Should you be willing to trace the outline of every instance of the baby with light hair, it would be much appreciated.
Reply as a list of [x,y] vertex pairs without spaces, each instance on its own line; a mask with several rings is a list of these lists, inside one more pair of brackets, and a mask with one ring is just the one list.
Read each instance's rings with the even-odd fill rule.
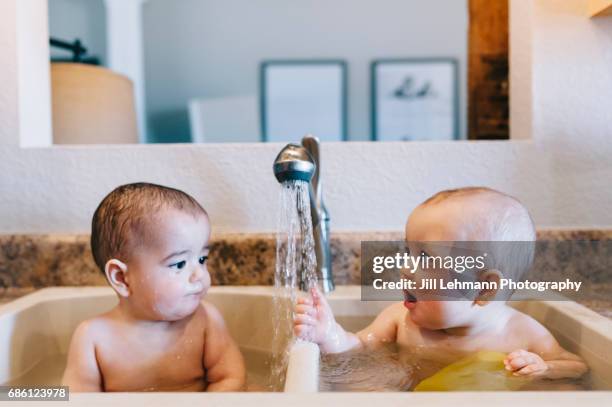
[[[311,298],[298,299],[294,324],[296,335],[317,343],[323,353],[339,353],[364,347],[375,348],[389,343],[420,352],[422,356],[436,359],[440,355],[452,355],[448,363],[478,351],[492,351],[505,354],[503,361],[506,370],[513,375],[528,378],[578,378],[589,369],[581,358],[563,349],[547,329],[531,317],[507,305],[506,301],[495,300],[496,289],[478,291],[471,299],[447,301],[433,300],[419,290],[405,290],[405,302],[393,304],[380,313],[370,325],[356,333],[347,332],[336,322],[331,309],[325,298],[317,289],[312,289]],[[510,256],[500,256],[494,265],[476,275],[483,281],[498,281],[509,274],[518,277],[532,264],[535,232],[532,220],[526,208],[517,200],[503,193],[487,188],[463,188],[440,192],[419,205],[411,214],[406,225],[406,240],[411,253],[427,256],[435,256],[436,245],[426,242],[506,242],[510,245],[515,242],[526,242]]]

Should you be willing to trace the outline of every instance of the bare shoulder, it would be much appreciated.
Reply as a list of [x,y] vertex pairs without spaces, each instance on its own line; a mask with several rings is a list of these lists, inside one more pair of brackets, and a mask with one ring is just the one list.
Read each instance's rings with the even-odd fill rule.
[[384,314],[391,318],[397,322],[403,321],[408,311],[400,301],[399,303],[394,303],[383,310],[381,314]]
[[374,338],[382,342],[394,342],[397,337],[397,329],[401,320],[405,314],[405,310],[402,303],[397,304],[393,304],[384,309],[374,320],[370,325],[362,330],[358,334],[362,341],[370,343]]
[[237,349],[221,314],[217,308],[212,304],[203,300],[197,311],[204,322],[203,326],[205,332],[204,365],[208,369],[215,365],[226,356],[225,354],[228,349]]
[[86,320],[84,320],[78,325],[73,334],[73,341],[84,342],[90,342],[92,343],[102,335],[106,333],[113,324],[112,311]]
[[395,303],[385,308],[376,318],[374,322],[378,325],[392,326],[396,327],[405,316],[407,310],[405,308],[402,303]]
[[85,320],[78,325],[73,334],[71,341],[67,359],[66,366],[62,379],[62,384],[70,387],[71,391],[79,392],[82,391],[101,391],[103,388],[102,377],[96,354],[97,345],[104,342],[104,335],[112,335],[109,328],[112,319],[108,318],[108,313],[100,316]]
[[222,315],[218,309],[211,303],[203,300],[201,304],[196,312],[198,314],[199,318],[203,318],[207,325],[211,325],[210,324],[218,326],[220,325],[223,326],[225,325],[224,319]]
[[524,313],[514,309],[514,308],[509,307],[510,317],[509,322],[511,327],[514,329],[519,329],[524,330],[531,335],[550,335],[549,331],[540,323],[532,317]]
[[376,320],[392,329],[397,329],[398,326],[402,325],[408,311],[404,306],[403,303],[394,303],[386,308],[377,316]]
[[532,317],[510,307],[511,316],[510,314],[509,326],[512,331],[519,333],[525,337],[531,351],[544,352],[556,351],[559,347],[557,342],[549,330],[543,325]]

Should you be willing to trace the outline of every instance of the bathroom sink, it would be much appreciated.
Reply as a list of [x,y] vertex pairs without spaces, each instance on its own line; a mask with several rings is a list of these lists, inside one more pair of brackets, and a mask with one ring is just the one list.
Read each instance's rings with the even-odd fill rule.
[[[612,361],[608,355],[612,347],[612,321],[573,301],[548,301],[530,300],[528,301],[510,301],[510,305],[523,312],[530,315],[547,327],[564,348],[579,355],[586,361],[590,368],[589,387],[594,390],[612,390]],[[381,301],[361,301],[360,294],[360,286],[338,286],[334,292],[327,295],[328,300],[337,321],[341,325],[348,331],[355,332],[364,328],[371,323],[376,316],[393,302]]]
[[[42,289],[0,307],[0,384],[25,385],[59,385],[65,365],[70,339],[76,327],[81,321],[109,310],[118,302],[116,296],[110,287],[56,287]],[[253,286],[247,287],[221,286],[212,288],[206,298],[220,310],[232,336],[237,342],[244,356],[247,367],[247,379],[250,390],[264,390],[268,384],[273,342],[273,324],[271,316],[273,288]]]
[[[58,287],[42,289],[0,307],[0,384],[59,384],[72,332],[80,321],[111,308],[117,300],[109,287]],[[106,403],[112,400],[117,406],[138,404],[157,405],[177,404],[185,405],[209,401],[213,404],[250,405],[332,405],[336,406],[349,403],[355,407],[377,404],[394,405],[417,404],[421,406],[469,403],[473,406],[553,403],[558,407],[579,402],[583,405],[608,405],[612,398],[612,391],[556,392],[481,392],[476,400],[470,393],[376,393],[367,395],[354,393],[310,393],[318,384],[317,379],[300,373],[318,369],[318,354],[310,352],[291,360],[288,369],[296,371],[299,380],[287,381],[285,389],[295,394],[231,394],[219,395],[190,393],[178,395],[161,393],[156,395],[128,393],[116,394],[70,394],[71,403],[89,405]],[[263,390],[270,373],[270,359],[273,347],[274,326],[272,316],[274,288],[258,286],[217,286],[210,290],[207,299],[219,308],[224,317],[230,332],[245,355],[251,390]],[[612,389],[612,362],[609,357],[609,351],[612,347],[612,321],[574,302],[532,301],[513,303],[515,307],[531,315],[550,329],[564,347],[584,357],[591,369],[593,390]],[[390,302],[361,302],[359,286],[340,286],[327,297],[339,323],[353,332],[365,326]]]

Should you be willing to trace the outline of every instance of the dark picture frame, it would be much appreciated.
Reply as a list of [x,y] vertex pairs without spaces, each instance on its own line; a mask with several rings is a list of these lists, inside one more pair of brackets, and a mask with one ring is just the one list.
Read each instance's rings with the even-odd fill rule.
[[339,59],[297,59],[293,60],[265,60],[260,65],[260,98],[261,136],[263,141],[281,142],[298,141],[307,133],[311,133],[323,141],[345,141],[348,137],[348,69],[346,61]]
[[458,62],[456,58],[438,57],[440,58],[414,58],[378,59],[371,62],[370,69],[371,93],[371,132],[373,140],[389,141],[428,140],[459,140],[459,81]]

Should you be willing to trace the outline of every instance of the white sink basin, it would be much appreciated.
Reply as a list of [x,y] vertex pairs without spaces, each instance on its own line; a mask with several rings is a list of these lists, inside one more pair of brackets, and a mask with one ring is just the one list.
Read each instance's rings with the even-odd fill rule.
[[[63,357],[67,352],[72,333],[79,322],[112,307],[116,301],[115,294],[108,287],[92,287],[70,288],[59,287],[43,289],[0,307],[0,383],[39,384],[57,384],[62,371]],[[215,404],[249,405],[258,404],[274,405],[277,399],[279,405],[341,405],[349,403],[356,407],[375,404],[400,405],[415,403],[420,406],[453,404],[462,400],[471,405],[504,405],[552,403],[559,407],[566,405],[610,405],[612,392],[481,392],[476,399],[468,393],[435,394],[409,393],[383,393],[364,395],[353,393],[326,393],[294,395],[285,394],[253,395],[240,394],[214,395],[210,394],[158,395],[126,393],[122,395],[100,394],[70,394],[71,403],[88,405],[112,402],[115,406],[140,404],[155,405],[180,404],[184,405],[209,401]],[[608,356],[612,345],[612,321],[574,302],[531,301],[514,303],[516,307],[531,315],[550,329],[564,347],[584,357],[591,369],[594,389],[612,389],[612,362]],[[273,344],[273,330],[272,308],[274,288],[270,287],[252,286],[218,286],[211,289],[207,297],[222,313],[232,335],[246,356],[249,379],[256,387],[270,375],[269,359]],[[389,302],[361,302],[359,286],[340,286],[328,298],[338,320],[348,330],[355,331],[365,326],[383,309],[388,306]],[[295,392],[312,392],[316,379],[299,372],[311,372],[319,367],[316,352],[305,352],[295,359],[300,365],[289,366],[298,378],[288,387]],[[31,374],[38,365],[41,375]],[[46,361],[49,366],[41,366]]]
[[[585,307],[573,301],[545,301],[531,300],[529,301],[511,301],[510,305],[533,317],[549,329],[562,346],[568,350],[581,356],[590,367],[591,383],[593,390],[612,390],[612,360],[609,353],[612,348],[612,321]],[[348,331],[355,332],[364,328],[385,308],[392,302],[360,301],[360,286],[339,286],[334,292],[327,296],[338,323],[342,325]]]
[[[113,307],[118,300],[110,287],[56,287],[42,289],[0,307],[0,384],[9,383],[15,385],[59,385],[65,365],[70,339],[76,327],[81,321],[104,312]],[[221,286],[212,288],[205,299],[217,306],[224,317],[231,334],[240,347],[246,361],[248,380],[252,390],[263,390],[269,377],[271,355],[273,343],[273,325],[271,317],[273,287],[243,287]]]

